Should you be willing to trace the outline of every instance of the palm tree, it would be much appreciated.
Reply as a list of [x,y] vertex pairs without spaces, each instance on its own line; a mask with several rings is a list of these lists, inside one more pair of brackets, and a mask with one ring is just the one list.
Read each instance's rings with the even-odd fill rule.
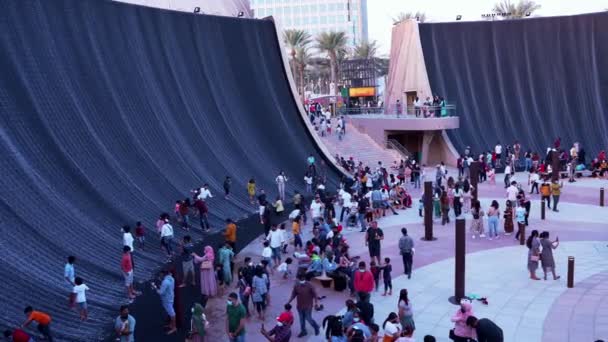
[[393,24],[395,25],[409,19],[414,19],[423,24],[426,20],[426,14],[423,12],[418,11],[414,13],[412,12],[403,13],[405,12],[398,13],[400,14],[395,18],[393,18]]
[[374,59],[376,56],[377,51],[378,47],[377,45],[377,41],[374,40],[370,42],[364,42],[354,48],[354,58],[369,59]]
[[507,14],[503,17],[506,19],[513,19],[522,18],[530,15],[534,12],[541,8],[541,5],[536,3],[532,0],[521,0],[516,4],[512,3],[511,0],[504,0],[494,5],[493,12],[497,14]]
[[344,32],[321,32],[316,38],[316,47],[319,51],[327,54],[330,60],[330,70],[331,76],[330,81],[336,85],[337,73],[337,69],[338,55],[346,53],[346,47],[348,38]]
[[311,35],[307,32],[303,30],[290,29],[283,32],[283,39],[285,44],[291,49],[290,53],[291,57],[291,69],[295,79],[295,70],[296,65],[295,58],[296,60],[297,49],[305,47],[310,44],[311,40]]
[[297,64],[299,73],[299,79],[300,81],[299,86],[299,90],[300,94],[304,95],[304,90],[305,82],[304,73],[305,69],[309,62],[311,58],[311,56],[309,52],[309,48],[305,46],[301,46],[296,49],[296,55],[295,60]]

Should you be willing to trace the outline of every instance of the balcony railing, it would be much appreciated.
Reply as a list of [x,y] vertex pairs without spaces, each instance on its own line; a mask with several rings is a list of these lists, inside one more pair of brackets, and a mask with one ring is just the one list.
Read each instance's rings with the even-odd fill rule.
[[421,107],[409,106],[401,109],[396,106],[390,106],[388,110],[383,107],[362,107],[350,108],[342,107],[338,109],[338,115],[354,115],[379,114],[394,115],[398,117],[409,118],[436,118],[456,116],[456,105],[451,105],[439,106],[419,106]]

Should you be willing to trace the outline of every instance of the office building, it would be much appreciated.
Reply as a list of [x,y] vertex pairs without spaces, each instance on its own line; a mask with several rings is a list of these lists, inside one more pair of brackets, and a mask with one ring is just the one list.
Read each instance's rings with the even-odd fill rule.
[[343,31],[347,33],[349,45],[354,46],[359,44],[363,41],[367,41],[368,36],[367,19],[367,0],[250,0],[255,18],[261,18],[269,16],[273,16],[281,29],[299,29],[308,31],[313,37],[322,32],[331,31]]

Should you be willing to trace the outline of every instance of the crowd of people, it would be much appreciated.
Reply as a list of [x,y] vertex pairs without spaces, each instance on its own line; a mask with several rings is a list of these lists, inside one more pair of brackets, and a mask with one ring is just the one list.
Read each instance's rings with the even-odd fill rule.
[[[451,176],[443,163],[437,165],[434,177],[427,175],[426,167],[408,158],[387,167],[380,162],[372,168],[353,159],[336,156],[336,162],[352,175],[343,178],[336,193],[327,190],[313,155],[307,158],[303,182],[305,194],[293,193],[294,210],[287,215],[285,208],[287,175],[281,171],[276,178],[276,199],[270,203],[264,189],[257,189],[254,179],[249,180],[246,191],[249,200],[256,208],[264,232],[259,261],[245,258],[242,267],[235,268],[237,225],[231,218],[225,221],[224,242],[215,249],[207,244],[199,255],[188,231],[194,229],[191,218],[198,216],[201,231],[210,231],[208,203],[213,197],[207,184],[192,191],[190,198],[176,201],[173,216],[165,212],[159,216],[155,228],[169,261],[177,261],[182,268],[179,279],[174,268],[163,268],[160,282],[151,285],[160,297],[163,309],[168,317],[167,334],[176,333],[175,291],[187,286],[196,286],[195,270],[198,266],[201,298],[222,297],[227,292],[226,320],[227,334],[230,341],[244,342],[246,338],[245,327],[253,312],[261,322],[266,322],[266,312],[270,299],[271,281],[277,277],[294,280],[292,293],[274,327],[269,331],[262,325],[260,332],[270,341],[289,341],[294,320],[291,303],[295,298],[299,324],[298,337],[308,336],[307,322],[317,336],[324,330],[327,341],[412,341],[416,332],[412,303],[406,289],[399,289],[395,309],[380,325],[374,317],[374,306],[370,299],[372,293],[382,285],[382,296],[393,296],[392,259],[382,256],[383,231],[377,223],[389,211],[396,215],[398,210],[410,210],[414,204],[410,190],[420,188],[426,179],[433,181],[433,194],[422,193],[418,208],[419,215],[423,216],[422,204],[427,196],[433,196],[434,216],[446,225],[452,217],[470,216],[471,238],[499,239],[499,224],[502,217],[504,237],[515,233],[516,240],[527,225],[531,207],[530,195],[535,192],[556,212],[563,184],[557,180],[550,183],[552,161],[529,152],[520,157],[521,148],[517,142],[503,152],[499,143],[492,152],[479,154],[475,159],[470,148],[466,149],[458,162],[458,175]],[[502,330],[491,321],[475,317],[470,303],[463,302],[452,318],[455,326],[450,335],[454,341],[502,341]],[[141,292],[134,287],[135,249],[150,248],[145,239],[148,229],[140,222],[135,222],[134,237],[130,225],[122,226],[123,244],[120,268],[124,277],[125,297],[130,304]],[[538,280],[537,270],[541,265],[545,281],[548,274],[557,280],[553,250],[559,246],[559,237],[551,240],[548,232],[533,230],[525,242],[528,249],[527,268],[531,279]],[[475,160],[480,166],[478,182],[495,182],[495,170],[505,164],[505,195],[504,210],[496,199],[485,211],[480,201],[474,199],[470,167]],[[320,325],[313,316],[324,307],[312,281],[332,279],[335,290],[349,290],[350,297],[345,302],[345,314],[338,316],[326,316]],[[82,321],[88,320],[86,293],[90,288],[75,270],[77,257],[69,256],[63,270],[70,307],[74,307]],[[204,300],[193,304],[189,336],[194,341],[204,341],[209,323],[204,313],[206,304]],[[120,341],[134,341],[136,320],[129,313],[128,304],[120,307],[114,327]],[[24,311],[27,318],[23,328],[35,321],[39,333],[49,341],[53,340],[50,315],[28,306]],[[405,275],[411,279],[415,243],[404,227],[398,245]],[[366,234],[364,240],[369,253],[369,261],[350,254],[350,245],[343,232],[354,229]],[[584,152],[579,145],[571,151],[565,165],[584,163]],[[15,341],[27,341],[24,336],[30,336],[22,327],[4,332]],[[528,171],[528,185],[514,175],[516,167]],[[232,180],[227,176],[223,185],[225,199],[230,199]],[[176,243],[173,224],[180,225],[186,234]],[[311,222],[308,240],[304,239],[307,222]],[[605,164],[605,155],[600,154],[597,159]],[[549,151],[564,152],[557,145]],[[433,341],[434,337],[427,335],[423,341]],[[484,226],[483,216],[487,216],[487,230]],[[312,195],[309,205],[304,195]]]

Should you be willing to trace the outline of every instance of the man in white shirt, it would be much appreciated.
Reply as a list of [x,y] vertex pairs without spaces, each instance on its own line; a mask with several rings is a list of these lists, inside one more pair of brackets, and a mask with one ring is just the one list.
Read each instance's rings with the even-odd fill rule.
[[539,186],[540,178],[539,174],[535,171],[529,174],[530,191],[529,192],[531,195],[534,191],[534,189],[536,189],[536,193],[539,194]]
[[496,166],[494,167],[499,167],[501,164],[502,146],[500,143],[499,141],[495,147],[496,161]]
[[272,252],[272,257],[274,265],[280,265],[281,261],[281,250],[283,239],[283,233],[277,229],[277,225],[273,223],[271,230],[266,238],[267,241],[269,241]]
[[204,184],[202,188],[201,186],[199,197],[198,195],[198,199],[206,200],[208,198],[213,198],[212,194],[210,193],[208,184]]
[[514,208],[516,205],[517,195],[519,191],[519,190],[516,185],[518,183],[514,182],[511,182],[511,184],[507,189],[507,200],[511,202]]
[[306,187],[306,193],[311,193],[312,191],[313,178],[308,172],[304,177],[304,179]]
[[421,102],[419,98],[417,97],[416,97],[413,103],[415,108],[415,113],[416,117],[418,117],[420,116],[420,112]]
[[343,189],[340,189],[339,193],[340,199],[341,210],[340,215],[340,222],[342,222],[344,218],[344,213],[348,213],[350,212],[350,208],[349,208],[352,196],[351,194]]
[[310,208],[311,212],[311,216],[313,220],[313,222],[318,222],[321,217],[322,217],[323,209],[324,206],[319,197],[318,195],[313,202],[311,204]]
[[505,166],[504,173],[504,180],[505,188],[508,188],[510,183],[511,174],[512,170],[510,164],[508,164]]
[[130,231],[130,226],[126,225],[122,227],[123,237],[123,246],[127,246],[130,247],[130,248],[133,253],[134,249],[133,244],[134,240],[133,236]]
[[165,219],[165,223],[161,228],[161,241],[163,245],[166,249],[168,256],[171,257],[173,253],[173,228],[168,219]]

